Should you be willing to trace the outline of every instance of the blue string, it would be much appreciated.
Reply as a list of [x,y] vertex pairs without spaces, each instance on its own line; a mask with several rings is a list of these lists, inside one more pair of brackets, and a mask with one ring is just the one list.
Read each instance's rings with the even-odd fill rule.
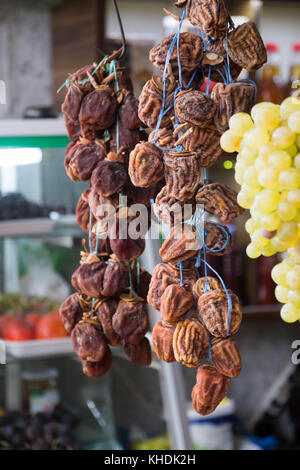
[[227,246],[229,242],[229,235],[227,231],[222,225],[216,224],[216,226],[220,228],[226,236],[226,240],[224,244],[221,248],[217,250],[213,250],[207,247],[205,243],[204,244],[206,249],[211,253],[218,253],[224,250]]
[[203,248],[203,252],[204,266],[204,272],[206,280],[205,282],[205,286],[204,293],[206,293],[208,289],[208,278],[206,262],[207,262],[206,255],[206,247],[204,242]]
[[182,262],[179,262],[180,272],[180,286],[183,287],[184,287],[183,276],[183,266]]
[[89,219],[89,250],[91,254],[92,252],[91,242],[92,230],[92,218],[93,216],[92,211],[90,208]]
[[232,304],[231,297],[223,280],[219,274],[218,273],[218,272],[213,269],[208,262],[203,259],[200,260],[204,262],[204,263],[218,278],[222,285],[223,289],[225,292],[227,296],[228,307],[227,320],[227,334],[229,337],[230,329],[231,316],[232,308]]
[[255,100],[257,99],[257,95],[258,91],[256,83],[250,79],[240,79],[242,80],[235,81],[235,83],[239,83],[248,82],[252,84],[255,88]]
[[223,80],[225,85],[229,84],[228,83],[227,80],[224,76],[220,70],[217,66],[214,66],[214,70],[216,70],[221,76]]
[[232,76],[231,78],[230,63],[229,55],[228,42],[228,31],[226,34],[225,41],[226,47],[227,63],[228,71],[229,83],[232,83],[233,81]]
[[[160,128],[162,119],[165,114],[175,105],[175,100],[178,92],[183,89],[182,76],[182,69],[180,57],[180,32],[182,25],[184,19],[186,15],[186,9],[184,9],[181,19],[178,26],[178,29],[170,45],[169,49],[167,53],[165,65],[163,75],[163,86],[162,105],[158,119],[153,140],[153,144],[162,150],[167,151],[178,151],[178,152],[183,150],[183,146],[178,146],[171,149],[167,149],[162,147],[157,144],[157,138],[158,132]],[[179,77],[179,86],[174,93],[174,97],[172,105],[166,110],[165,108],[166,104],[166,93],[167,71],[170,60],[176,43],[177,47],[177,54]],[[175,129],[178,124],[178,119],[175,113]],[[195,78],[193,73],[192,80]]]

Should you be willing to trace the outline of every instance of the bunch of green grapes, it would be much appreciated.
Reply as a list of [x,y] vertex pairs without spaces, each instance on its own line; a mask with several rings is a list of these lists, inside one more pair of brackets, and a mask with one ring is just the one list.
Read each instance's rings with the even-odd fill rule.
[[276,299],[284,305],[281,310],[281,316],[284,321],[291,323],[298,321],[300,318],[300,240],[296,245],[296,246],[287,250],[287,255],[282,262],[276,265],[272,270],[272,278],[277,285],[275,292]]
[[254,259],[260,256],[269,256],[287,251],[287,256],[282,263],[274,267],[272,274],[274,281],[279,285],[276,289],[276,299],[285,304],[281,311],[282,318],[289,323],[300,319],[300,101],[290,96],[280,106],[275,104],[266,102],[257,104],[252,108],[251,115],[244,113],[235,114],[230,120],[230,127],[221,138],[221,145],[224,151],[231,153],[238,152],[237,161],[235,168],[235,178],[241,189],[238,195],[238,202],[241,207],[250,210],[251,216],[246,223],[246,231],[250,234],[251,241],[246,250],[249,257]]

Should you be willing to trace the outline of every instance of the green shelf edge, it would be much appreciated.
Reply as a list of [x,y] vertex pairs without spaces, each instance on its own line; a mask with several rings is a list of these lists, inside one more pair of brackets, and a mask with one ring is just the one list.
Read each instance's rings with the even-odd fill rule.
[[0,147],[28,148],[32,147],[43,148],[63,148],[67,146],[70,142],[67,136],[15,136],[11,137],[0,137]]

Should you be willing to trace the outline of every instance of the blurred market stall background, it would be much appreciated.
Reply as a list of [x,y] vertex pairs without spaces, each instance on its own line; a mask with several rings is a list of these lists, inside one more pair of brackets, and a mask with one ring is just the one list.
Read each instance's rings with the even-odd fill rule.
[[[6,86],[6,104],[0,104],[0,289],[2,293],[20,291],[24,302],[25,295],[47,297],[59,302],[71,290],[68,280],[79,260],[81,232],[75,226],[73,213],[78,199],[86,184],[69,182],[63,167],[64,148],[67,144],[59,114],[64,91],[57,95],[57,90],[69,74],[84,65],[100,58],[99,48],[105,51],[116,49],[120,43],[119,31],[112,3],[108,0],[2,0],[0,7],[0,79]],[[291,362],[292,342],[300,338],[299,324],[288,325],[281,322],[273,292],[274,288],[269,272],[278,259],[251,261],[243,254],[247,239],[240,229],[245,220],[230,228],[236,236],[233,250],[218,267],[228,285],[240,294],[244,307],[245,320],[237,339],[243,359],[243,372],[231,386],[225,415],[230,423],[234,414],[240,435],[246,436],[248,431],[257,435],[256,439],[248,435],[246,445],[275,446],[276,440],[282,446],[300,447],[300,368]],[[83,444],[90,447],[115,448],[121,443],[124,447],[152,438],[158,439],[145,445],[167,448],[166,423],[157,370],[134,368],[122,358],[114,358],[112,371],[108,377],[92,381],[82,376],[79,364],[62,350],[63,361],[57,357],[19,361],[14,356],[9,359],[12,365],[8,375],[6,366],[0,366],[0,408],[12,407],[21,400],[36,402],[28,384],[40,393],[48,405],[49,390],[59,390],[60,400],[71,402],[81,416],[79,436],[85,430],[87,438]],[[278,100],[290,95],[291,80],[300,80],[300,1],[228,1],[236,23],[255,18],[268,49],[271,69],[255,76],[261,96],[265,90],[272,92],[269,99]],[[175,11],[170,0],[118,0],[128,43],[126,65],[130,68],[137,96],[153,72],[148,57],[148,50],[165,35],[175,30],[177,24],[169,17],[162,18],[162,7]],[[233,160],[221,160],[211,176],[234,187]],[[20,298],[11,300],[7,308],[5,295],[0,296],[0,314],[21,304]],[[186,389],[190,389],[194,379],[194,371],[184,370]],[[36,226],[18,224],[18,219],[40,219]],[[224,430],[220,437],[229,447],[233,445]],[[197,423],[200,447],[202,431],[211,432]],[[9,396],[12,387],[18,387],[18,393]],[[43,129],[42,119],[47,119],[47,129]],[[267,436],[273,436],[274,440],[260,440]],[[7,147],[14,147],[13,153],[8,153]],[[50,220],[49,213],[56,216]],[[7,224],[13,219],[14,225]]]

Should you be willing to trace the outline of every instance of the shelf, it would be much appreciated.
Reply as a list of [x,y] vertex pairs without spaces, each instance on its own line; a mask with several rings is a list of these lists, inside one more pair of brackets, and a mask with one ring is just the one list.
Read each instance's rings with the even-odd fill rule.
[[53,357],[53,356],[69,354],[73,353],[72,342],[70,338],[57,338],[59,339],[41,340],[17,341],[4,341],[5,345],[6,353],[16,359],[22,360],[27,359]]
[[242,306],[242,310],[244,318],[247,319],[271,319],[275,320],[280,319],[280,315],[279,315],[282,305],[280,304],[273,304],[271,305],[250,305]]
[[55,148],[66,147],[70,141],[66,135],[66,131],[64,121],[63,119],[49,118],[43,119],[4,119],[0,120],[0,147],[27,147],[50,148]]
[[75,215],[58,216],[58,215],[54,218],[45,218],[23,219],[19,219],[4,221],[0,222],[0,238],[9,237],[14,238],[30,236],[35,237],[46,237],[77,236],[82,237],[84,234],[77,224]]

